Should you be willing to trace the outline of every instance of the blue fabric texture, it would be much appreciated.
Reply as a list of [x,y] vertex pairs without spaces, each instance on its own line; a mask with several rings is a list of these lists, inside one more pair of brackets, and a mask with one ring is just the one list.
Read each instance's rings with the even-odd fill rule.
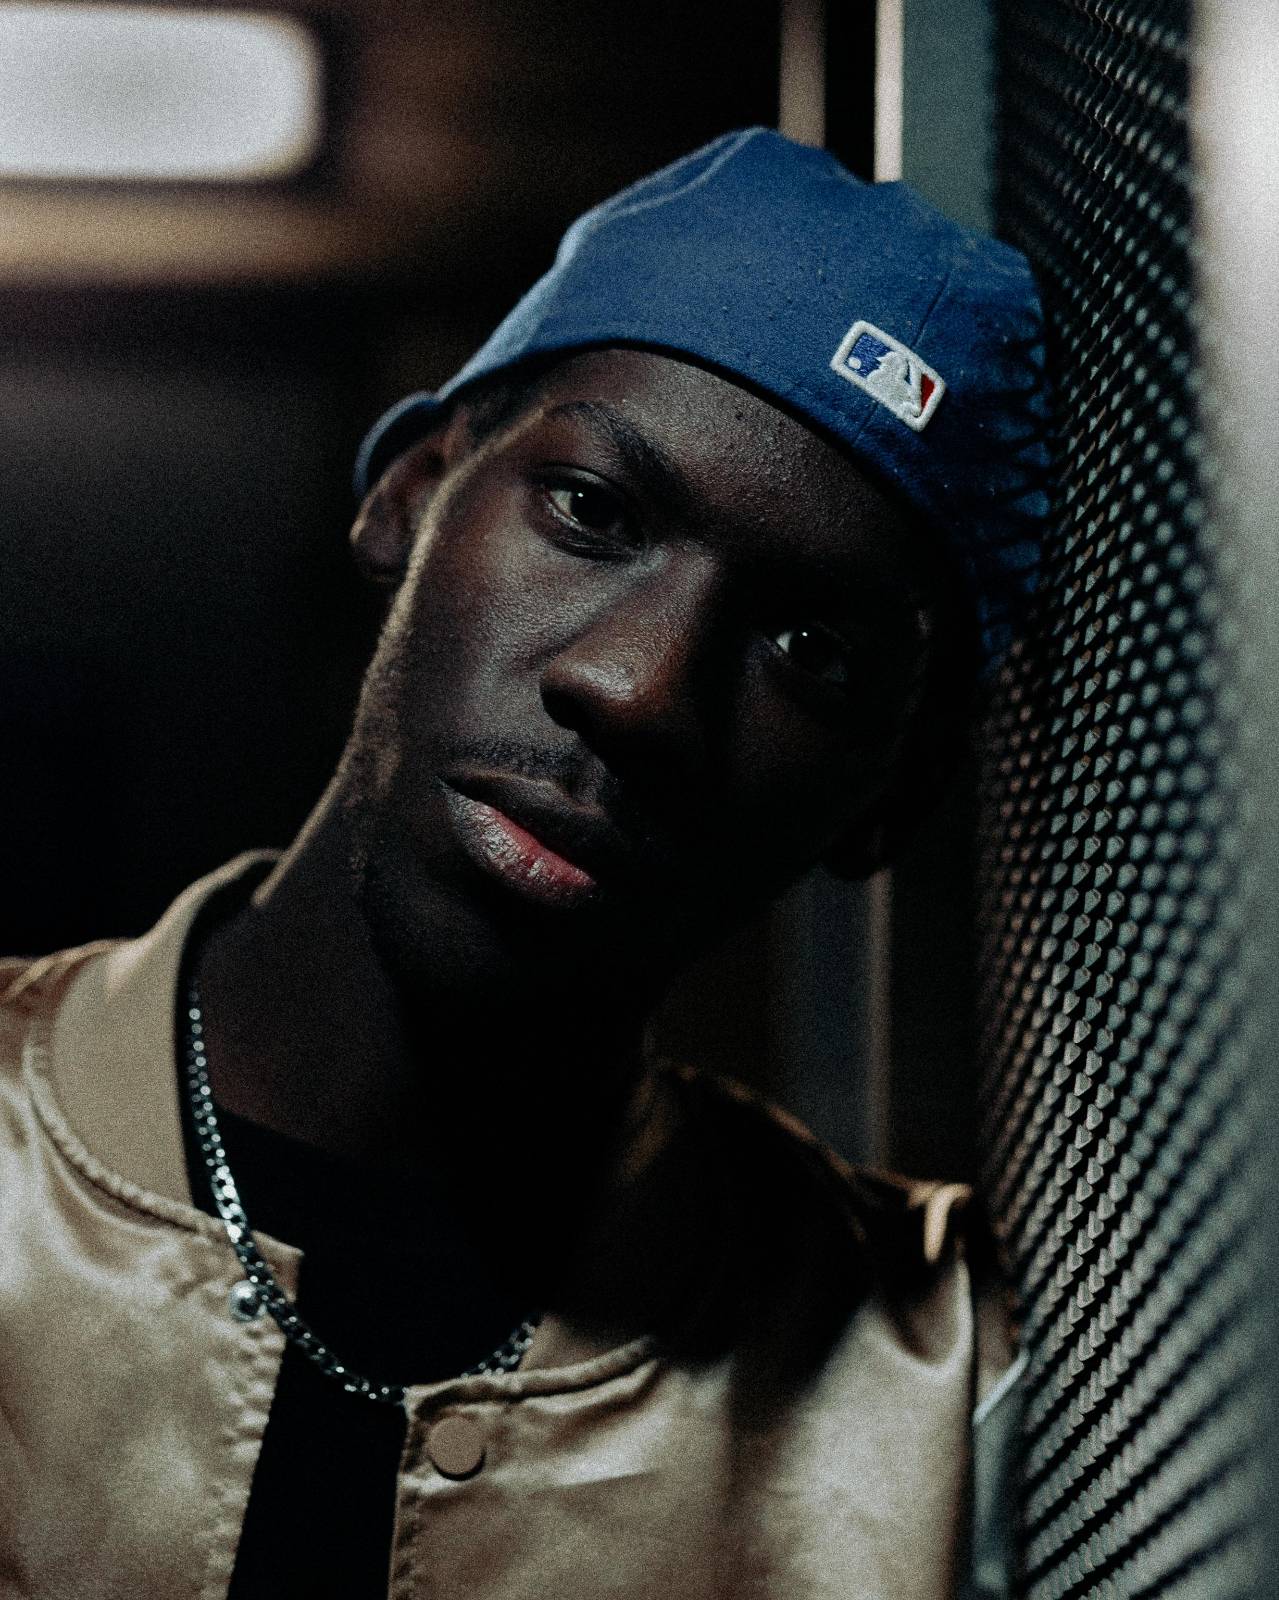
[[1014,616],[1035,585],[1048,506],[1048,420],[1041,307],[1029,264],[1017,250],[953,223],[901,183],[867,184],[829,155],[759,128],[728,134],[585,213],[566,233],[554,264],[464,367],[436,393],[411,395],[378,421],[359,452],[355,489],[363,494],[389,462],[424,433],[440,407],[468,385],[530,359],[590,347],[625,345],[690,356],[782,405],[836,440],[872,475],[901,493],[941,534],[971,582],[989,665],[1005,650]]

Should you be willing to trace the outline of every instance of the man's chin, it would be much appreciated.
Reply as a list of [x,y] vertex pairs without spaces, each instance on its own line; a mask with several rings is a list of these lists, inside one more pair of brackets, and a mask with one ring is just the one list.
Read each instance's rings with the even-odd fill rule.
[[508,889],[490,883],[466,864],[425,862],[406,841],[397,847],[384,840],[353,854],[354,893],[380,961],[408,999],[415,995],[472,999],[484,1005],[524,1004],[543,1010],[561,1003],[580,1009],[587,1000],[632,1008],[643,996],[656,997],[669,978],[665,958],[660,973],[653,970],[655,953],[669,954],[670,941],[645,932],[642,916],[619,916],[606,907],[549,908],[530,903]]
[[425,867],[408,848],[381,841],[374,847],[354,853],[355,896],[379,957],[389,974],[406,990],[464,990],[473,985],[489,986],[505,977],[512,960],[491,920],[455,885]]

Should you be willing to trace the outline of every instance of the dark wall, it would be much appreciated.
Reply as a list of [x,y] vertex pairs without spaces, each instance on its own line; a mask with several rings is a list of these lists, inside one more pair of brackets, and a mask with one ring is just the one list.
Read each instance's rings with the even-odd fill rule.
[[245,847],[284,843],[317,795],[337,754],[376,618],[348,568],[349,468],[361,432],[389,400],[450,373],[549,259],[561,229],[585,205],[729,127],[776,117],[777,16],[771,3],[629,6],[569,0],[533,5],[490,1],[458,9],[419,3],[329,9],[325,30],[337,43],[334,135],[322,173],[293,192],[11,192],[19,226],[0,247],[0,856],[0,949],[30,952],[145,926],[191,876]]
[[10,334],[0,377],[0,552],[4,574],[0,620],[0,718],[5,780],[0,788],[1,944],[25,951],[142,926],[186,878],[242,847],[285,839],[317,788],[340,735],[368,625],[368,607],[354,591],[343,552],[358,311],[340,295],[221,293],[9,296],[3,310]]

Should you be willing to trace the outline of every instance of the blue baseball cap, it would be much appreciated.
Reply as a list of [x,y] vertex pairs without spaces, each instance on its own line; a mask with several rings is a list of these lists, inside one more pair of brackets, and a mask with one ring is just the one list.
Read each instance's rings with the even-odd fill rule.
[[831,436],[872,476],[905,498],[940,535],[970,582],[988,666],[1007,648],[1012,621],[1035,586],[1048,507],[1048,420],[1041,304],[1029,264],[1019,251],[952,222],[902,183],[867,184],[826,154],[759,127],[726,135],[590,210],[567,230],[553,265],[459,372],[436,392],[412,394],[380,418],[360,449],[354,483],[362,496],[393,458],[425,434],[439,410],[470,385],[535,358],[600,346],[630,346],[690,357],[762,394]]

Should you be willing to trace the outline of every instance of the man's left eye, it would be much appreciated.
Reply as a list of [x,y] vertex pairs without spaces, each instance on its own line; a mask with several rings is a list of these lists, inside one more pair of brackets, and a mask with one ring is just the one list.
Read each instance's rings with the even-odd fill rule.
[[840,687],[850,686],[853,676],[852,651],[848,643],[835,631],[819,623],[809,623],[772,632],[769,636],[773,644],[796,668],[821,681]]

